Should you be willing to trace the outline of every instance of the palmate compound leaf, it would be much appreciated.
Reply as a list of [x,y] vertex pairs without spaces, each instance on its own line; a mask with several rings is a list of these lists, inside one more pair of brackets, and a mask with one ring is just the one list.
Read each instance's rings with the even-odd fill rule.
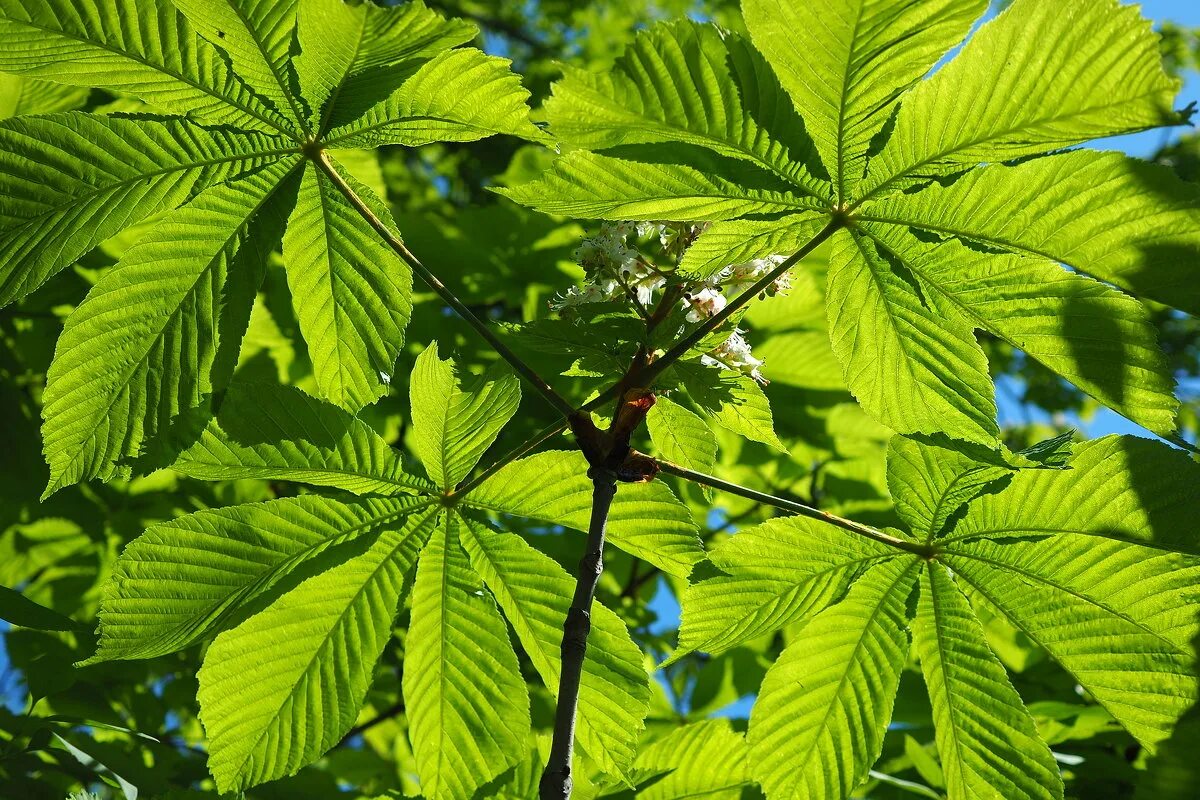
[[231,183],[210,188],[167,217],[125,255],[119,264],[103,275],[80,306],[68,317],[47,377],[43,411],[43,449],[51,470],[47,494],[83,479],[127,474],[146,441],[169,428],[174,417],[203,407],[209,395],[228,381],[269,252],[282,226],[281,214],[270,205],[282,177],[300,162],[296,156]]
[[[130,224],[188,202],[108,276],[70,323],[54,367],[60,401],[46,427],[47,453],[54,471],[49,490],[79,479],[124,474],[153,436],[207,394],[221,391],[236,344],[266,256],[279,240],[278,232],[254,238],[257,259],[232,244],[221,251],[213,222],[194,221],[210,238],[198,242],[194,230],[172,246],[163,232],[171,225],[188,225],[213,205],[253,227],[261,197],[232,188],[255,185],[271,197],[267,177],[283,183],[304,150],[311,98],[297,92],[292,54],[350,41],[352,54],[316,105],[339,110],[346,131],[359,130],[358,116],[395,91],[413,101],[371,110],[370,125],[404,125],[447,102],[456,109],[461,86],[449,87],[454,98],[440,97],[436,79],[410,85],[427,62],[470,37],[474,26],[445,20],[419,4],[387,9],[316,0],[277,4],[227,0],[212,5],[182,2],[186,17],[163,0],[137,5],[121,0],[5,0],[0,5],[0,68],[89,86],[101,79],[107,89],[145,99],[155,109],[225,124],[205,129],[178,117],[107,118],[76,114],[6,121],[0,129],[0,160],[12,200],[0,210],[7,229],[0,237],[0,303],[16,300]],[[298,191],[280,190],[294,206],[283,248],[295,305],[323,395],[354,411],[385,393],[409,314],[411,278],[403,265],[312,162],[303,168]],[[475,100],[492,110],[465,118],[452,108],[423,138],[474,139],[500,132],[543,138],[528,122],[525,98],[505,64],[491,59],[483,72],[472,70]],[[374,215],[391,228],[390,217],[382,201],[348,178]],[[117,348],[119,360],[100,375],[92,355],[106,343]],[[318,30],[311,21],[330,10],[347,28]],[[225,188],[221,183],[258,168],[254,175]],[[464,51],[459,59],[484,58],[475,51]],[[347,101],[323,104],[333,94]],[[372,90],[380,97],[361,105]],[[102,327],[104,336],[83,340]]]
[[416,359],[410,383],[410,401],[413,425],[413,447],[434,483],[443,490],[450,490],[466,477],[517,410],[521,395],[519,381],[501,361],[464,390],[460,388],[452,361],[440,359],[435,341]]
[[216,637],[206,654],[199,678],[200,717],[209,740],[209,768],[222,792],[245,789],[258,783],[294,773],[338,743],[353,724],[372,680],[373,667],[391,633],[407,573],[440,513],[433,509],[411,516],[404,524],[382,529],[363,552],[299,583],[263,610]]
[[[563,142],[585,149],[566,152],[543,178],[509,191],[509,197],[543,211],[622,219],[718,220],[698,241],[682,266],[692,275],[709,276],[727,263],[797,249],[827,224],[857,227],[852,239],[840,232],[842,261],[831,270],[828,298],[833,342],[853,392],[877,418],[903,433],[946,431],[981,443],[996,440],[993,390],[971,328],[983,329],[1015,344],[1107,405],[1163,435],[1174,430],[1172,385],[1143,312],[1120,295],[1075,276],[1059,276],[1047,257],[1107,282],[1190,310],[1196,303],[1188,269],[1199,255],[1192,192],[1158,170],[1115,155],[1066,154],[1008,167],[997,164],[1092,139],[1182,121],[1169,107],[1177,84],[1162,71],[1155,35],[1134,9],[1109,0],[1076,0],[1058,5],[1022,0],[980,29],[959,55],[924,81],[914,83],[967,28],[980,3],[895,3],[846,0],[818,6],[799,0],[756,0],[744,8],[751,37],[796,103],[837,190],[791,211],[763,168],[727,153],[738,137],[712,142],[718,115],[708,109],[757,108],[747,88],[712,82],[713,69],[663,29],[648,32],[609,75],[567,75],[555,100]],[[927,240],[941,237],[971,239],[970,270],[958,270],[946,248],[939,276],[950,292],[923,285],[916,268],[934,249]],[[660,109],[643,105],[627,87],[632,75],[673,101]],[[784,113],[768,115],[774,128],[749,113],[777,142],[802,138]],[[944,188],[925,176],[967,171]],[[969,291],[981,276],[994,296],[985,307],[981,291]],[[589,113],[601,119],[596,133],[580,130]],[[1038,297],[1030,319],[1012,312]],[[1035,257],[1023,264],[998,249]]]
[[[587,476],[587,461],[579,451],[548,451],[515,461],[505,466],[464,497],[463,502],[473,508],[524,517],[587,532],[591,509],[592,483]],[[608,517],[607,535],[611,544],[659,568],[669,575],[686,577],[704,554],[696,525],[689,511],[662,482],[620,485]]]
[[455,512],[444,514],[419,560],[412,598],[412,620],[406,642],[403,676],[403,690],[412,743],[424,798],[470,800],[481,786],[505,771],[523,751],[530,728],[528,693],[503,620],[491,595],[485,592],[480,574],[473,570],[459,540],[464,523]]
[[[716,652],[800,621],[793,640],[765,680],[750,721],[752,771],[771,797],[844,797],[865,777],[877,755],[907,648],[905,600],[920,571],[925,583],[913,626],[933,704],[939,745],[950,798],[1062,795],[1055,765],[990,650],[971,604],[1002,616],[1060,663],[1088,693],[1150,750],[1165,737],[1198,696],[1194,649],[1200,545],[1193,524],[1198,507],[1198,466],[1184,453],[1153,441],[1113,436],[1079,445],[1064,464],[1063,437],[1022,453],[996,452],[943,440],[937,444],[893,441],[890,479],[903,517],[920,539],[936,534],[930,559],[913,556],[809,520],[777,520],[740,532],[710,554],[719,576],[696,582],[684,595],[680,655],[694,648]],[[980,467],[1004,468],[989,482],[970,473]],[[856,565],[853,550],[866,554]]]
[[[479,582],[491,592],[548,685],[556,689],[560,639],[573,581],[557,564],[522,541],[445,510],[436,486],[400,473],[399,458],[369,428],[346,412],[289,388],[233,383],[218,414],[180,458],[179,470],[207,478],[253,477],[299,481],[357,492],[390,495],[409,490],[418,496],[344,499],[308,496],[196,513],[152,528],[123,552],[103,600],[99,660],[159,656],[218,633],[201,676],[202,719],[211,740],[212,770],[222,789],[243,788],[293,772],[340,740],[360,707],[374,659],[390,627],[404,572],[419,562],[405,693],[424,787],[432,796],[464,798],[525,753],[528,712],[504,627]],[[618,616],[595,606],[595,646],[585,665],[580,737],[602,770],[619,781],[630,766],[650,695],[641,655]],[[662,544],[664,568],[684,575],[703,553],[686,509],[663,487],[627,493],[618,526],[649,553]],[[540,501],[569,525],[577,515],[574,483],[564,482],[565,501],[553,502],[554,482],[539,468]],[[478,446],[477,430],[451,426],[441,431],[446,452]],[[440,402],[444,408],[460,390],[444,381],[441,388],[426,386],[417,405]],[[424,367],[454,374],[431,350]],[[494,431],[508,417],[511,407],[483,426]],[[460,499],[460,509],[470,503],[474,491]],[[251,402],[262,406],[240,418]]]
[[[475,571],[483,578],[550,692],[557,692],[561,660],[561,638],[575,582],[558,564],[515,535],[496,532],[470,517],[464,517],[459,536]],[[604,773],[622,778],[633,764],[638,739],[648,709],[650,693],[642,655],[619,617],[598,602],[592,604],[591,628],[580,687],[577,734],[579,745]]]
[[866,778],[868,769],[879,755],[909,647],[904,608],[918,576],[918,559],[907,557],[872,565],[853,585],[842,602],[828,608],[809,621],[767,673],[751,715],[748,736],[752,771],[770,798],[804,798],[808,800],[841,800]]
[[961,519],[941,538],[942,560],[976,601],[998,611],[1057,661],[1144,746],[1151,748],[1169,734],[1178,717],[1196,700],[1198,688],[1192,639],[1196,634],[1200,543],[1195,533],[1198,468],[1185,454],[1161,444],[1132,437],[1111,436],[1078,445],[1066,470],[1023,470],[1002,490],[971,501]]

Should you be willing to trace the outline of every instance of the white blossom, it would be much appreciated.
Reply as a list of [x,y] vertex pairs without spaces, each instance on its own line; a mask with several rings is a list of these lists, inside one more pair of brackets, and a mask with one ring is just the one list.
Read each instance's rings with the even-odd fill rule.
[[695,323],[711,317],[723,310],[727,304],[727,299],[718,288],[705,287],[699,291],[685,296],[683,307],[687,310],[686,321]]
[[726,340],[708,354],[701,357],[701,362],[708,366],[718,366],[736,370],[749,376],[756,381],[763,384],[768,382],[758,369],[765,363],[752,355],[750,344],[745,338],[743,330],[736,329]]

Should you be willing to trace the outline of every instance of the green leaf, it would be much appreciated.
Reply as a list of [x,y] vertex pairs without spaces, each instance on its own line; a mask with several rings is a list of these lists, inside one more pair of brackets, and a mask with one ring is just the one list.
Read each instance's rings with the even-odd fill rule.
[[1025,470],[1016,475],[1002,494],[981,497],[947,535],[949,539],[990,538],[1029,538],[1068,533],[1113,539],[1200,557],[1200,540],[1195,531],[1200,465],[1182,451],[1157,442],[1130,436],[1108,436],[1077,445],[1067,470]]
[[310,396],[296,388],[272,384],[234,382],[226,392],[217,413],[192,444],[179,455],[172,468],[190,477],[212,481],[248,478],[293,481],[336,488],[359,494],[395,495],[407,491],[432,489],[426,482],[403,471],[400,453],[392,448],[364,422],[337,407]]
[[1156,343],[1156,331],[1145,309],[1136,301],[1100,283],[1069,273],[1044,259],[979,253],[952,241],[931,247],[900,229],[883,230],[870,224],[859,227],[875,244],[917,278],[921,287],[938,296],[930,305],[959,315],[969,324],[1005,340],[1124,416],[1162,435],[1175,431],[1175,413],[1178,406],[1168,362]]
[[872,764],[879,757],[909,645],[905,624],[905,604],[918,575],[919,560],[899,558],[871,567],[855,583],[844,600],[813,618],[767,673],[751,715],[748,737],[753,773],[768,794],[826,800],[841,800],[865,779]]
[[363,93],[377,101],[380,87],[390,87],[396,73],[405,76],[415,64],[474,37],[477,31],[474,25],[461,20],[445,20],[418,1],[391,8],[380,8],[371,3],[348,4],[340,0],[299,0],[297,35],[301,52],[294,62],[300,86],[311,111],[312,127],[324,134],[333,120],[346,115],[339,108],[349,99],[351,106],[361,106]]
[[659,396],[645,419],[648,432],[657,449],[657,454],[688,469],[704,473],[711,473],[716,460],[717,448],[715,436],[707,424],[693,413],[665,396]]
[[0,195],[6,200],[0,210],[0,306],[24,296],[122,229],[151,215],[178,206],[198,190],[279,158],[288,150],[285,140],[254,133],[202,128],[183,120],[152,120],[64,113],[38,118],[17,118],[0,123]]
[[[587,476],[587,462],[580,451],[548,451],[515,461],[502,468],[482,484],[464,497],[463,503],[475,508],[525,517],[586,532],[589,525],[593,484]],[[704,557],[696,525],[690,513],[663,482],[620,485],[608,516],[607,535],[611,544],[675,576],[687,578],[693,566]]]
[[708,552],[708,559],[721,574],[689,585],[683,596],[679,646],[668,664],[697,649],[717,656],[743,643],[770,634],[786,626],[808,619],[840,599],[858,576],[872,564],[895,556],[895,550],[824,523],[797,517],[776,519],[741,530]]
[[81,626],[73,620],[30,600],[15,589],[0,585],[0,619],[11,625],[41,631],[77,631]]
[[405,573],[410,569],[438,513],[432,511],[409,520],[405,526],[384,528],[364,552],[298,584],[271,605],[215,638],[198,673],[200,716],[209,740],[209,767],[221,792],[241,791],[258,783],[293,774],[338,743],[354,723],[370,684],[374,666],[390,634],[402,594]]
[[748,765],[748,751],[743,735],[733,730],[728,719],[707,719],[677,728],[662,738],[645,745],[639,752],[635,765],[635,781],[644,784],[636,796],[642,800],[683,800],[687,798],[709,798],[713,800],[738,800],[742,795],[742,787],[751,782]]
[[529,121],[528,92],[510,69],[511,61],[468,48],[443,53],[423,65],[396,90],[355,119],[330,131],[326,139],[331,145],[341,147],[374,147],[386,144],[415,146],[442,141],[474,141],[501,133],[516,135],[534,141],[544,141],[548,138]]
[[870,141],[881,131],[899,96],[966,35],[974,21],[987,9],[987,0],[937,0],[919,3],[899,3],[892,0],[840,0],[819,4],[795,0],[746,0],[742,10],[755,45],[768,57],[797,108],[801,109],[823,160],[836,182],[838,203],[864,174]]
[[657,158],[658,153],[642,145],[642,150],[625,148],[620,157],[575,151],[558,158],[547,172],[535,180],[514,187],[494,189],[503,196],[544,213],[583,218],[619,220],[650,219],[672,221],[729,220],[752,214],[792,213],[823,208],[812,196],[794,191],[787,184],[743,162],[720,163],[716,157],[696,157],[693,164],[634,159],[642,152]]
[[412,0],[403,4],[387,7],[366,3],[350,7],[361,16],[361,35],[349,72],[351,77],[421,59],[428,59],[444,50],[470,41],[480,33],[475,24],[465,19],[447,19],[427,8],[421,0]]
[[199,34],[228,55],[231,65],[238,76],[273,105],[274,110],[302,125],[307,121],[296,96],[290,70],[290,49],[295,32],[299,0],[170,0],[181,11]]
[[942,532],[946,525],[968,502],[995,488],[1012,475],[1014,470],[993,464],[984,464],[956,450],[895,435],[889,442],[887,454],[887,478],[888,488],[897,512],[917,536],[928,541]]
[[826,217],[815,212],[802,212],[774,220],[737,220],[711,223],[682,256],[678,270],[689,277],[706,278],[713,276],[729,265],[743,263],[772,254],[791,254],[807,244],[826,224]]
[[282,217],[275,208],[266,208],[283,176],[296,166],[299,158],[279,163],[238,181],[213,187],[164,219],[97,282],[82,304],[68,318],[47,376],[43,413],[43,448],[51,473],[45,495],[86,478],[125,475],[147,441],[168,428],[179,415],[207,404],[209,395],[229,379],[267,257],[277,240]]
[[1015,797],[1046,800],[1063,797],[1062,779],[1050,749],[1039,736],[1033,720],[984,638],[984,631],[965,598],[943,566],[930,562],[921,577],[921,594],[912,635],[932,701],[938,748],[949,800],[967,800],[978,797]]
[[353,551],[430,507],[428,499],[368,499],[345,502],[317,496],[303,496],[198,512],[152,526],[125,548],[114,567],[112,580],[106,584],[100,610],[100,639],[97,653],[87,663],[117,659],[149,658],[174,652],[226,628],[246,608],[343,559],[347,550]]
[[[313,162],[305,165],[297,202],[283,238],[283,256],[298,321],[309,350],[318,386],[325,398],[354,412],[385,395],[412,310],[410,269],[379,237],[358,212]],[[344,178],[384,223],[394,228],[385,203],[351,177]]]
[[878,194],[904,176],[987,162],[1000,162],[1065,147],[1088,140],[1183,122],[1171,107],[1179,84],[1163,72],[1157,36],[1135,6],[1120,5],[1116,0],[1068,0],[1050,5],[1039,0],[1016,0],[1002,15],[984,25],[956,58],[903,98],[893,131],[879,156],[872,160],[871,174],[862,187],[864,195]]
[[155,107],[251,129],[293,134],[294,128],[230,71],[223,54],[201,38],[167,0],[0,0],[0,70],[83,87],[99,86],[138,97]]
[[412,446],[434,483],[444,490],[450,490],[466,477],[519,408],[521,394],[519,381],[501,361],[464,390],[460,388],[452,360],[440,360],[435,341],[416,360],[410,382],[410,401],[413,415]]
[[407,636],[403,675],[403,688],[409,730],[424,798],[469,800],[480,786],[493,779],[524,754],[530,726],[528,693],[504,623],[491,596],[485,593],[479,575],[473,571],[459,543],[460,518],[448,512],[420,556],[412,599],[412,621]]
[[[560,651],[563,629],[575,582],[560,566],[513,534],[498,534],[468,518],[460,534],[473,567],[491,590],[546,686],[556,695],[560,669]],[[621,776],[631,767],[649,703],[648,677],[642,663],[642,655],[619,617],[600,603],[593,602],[590,633],[580,686],[577,727],[578,743],[605,774]]]
[[914,227],[942,235],[958,237],[1022,254],[1048,258],[1126,290],[1193,313],[1200,313],[1200,288],[1190,273],[1200,246],[1200,187],[1179,179],[1173,170],[1119,154],[1077,150],[1010,165],[991,165],[970,171],[948,185],[933,184],[919,192],[897,194],[865,203],[859,219]]
[[909,269],[858,231],[840,231],[835,234],[827,288],[827,305],[832,346],[843,366],[845,382],[866,411],[892,429],[902,433],[943,433],[956,438],[990,445],[999,433],[992,385],[984,353],[975,340],[970,325],[958,315],[930,307],[929,299]]
[[89,93],[87,89],[42,81],[17,75],[0,73],[0,120],[18,116],[41,115],[77,109],[86,103]]
[[700,366],[692,363],[682,363],[675,367],[690,400],[694,402],[704,416],[730,431],[751,440],[765,444],[783,451],[787,449],[775,433],[773,415],[768,399],[759,385],[749,376]]
[[[1180,716],[1195,702],[1198,690],[1192,637],[1198,633],[1195,612],[1200,565],[1180,555],[1062,529],[1037,540],[971,540],[952,544],[941,559],[968,588],[1054,658],[1149,751],[1169,734]],[[1012,487],[995,497],[1013,505],[1022,504],[1025,497]],[[1059,496],[1056,501],[1066,507],[1077,498]],[[968,513],[968,518],[991,499],[986,497]]]
[[656,26],[639,34],[609,72],[598,73],[567,67],[546,104],[546,115],[555,134],[573,146],[596,150],[629,144],[676,142],[702,146],[724,156],[749,162],[819,200],[830,197],[829,182],[812,174],[809,165],[816,162],[811,141],[805,133],[804,122],[788,102],[778,81],[763,59],[741,36],[723,33],[715,26],[682,21]]

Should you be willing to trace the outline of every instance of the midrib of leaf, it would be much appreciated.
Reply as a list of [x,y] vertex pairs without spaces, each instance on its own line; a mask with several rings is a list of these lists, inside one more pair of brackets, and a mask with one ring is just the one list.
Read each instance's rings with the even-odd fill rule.
[[[439,634],[437,638],[437,662],[441,667],[438,674],[437,730],[440,737],[445,731],[445,707],[447,698],[446,675],[447,661],[445,657],[447,629],[445,622],[445,605],[442,601],[439,605],[440,618],[438,628]],[[442,561],[440,597],[444,600],[448,595],[449,587],[449,571],[451,556],[450,548],[457,545],[456,541],[452,542],[450,534],[451,514],[447,512],[445,520],[444,547]],[[440,779],[445,761],[446,747],[442,746],[438,748],[436,766],[433,775]]]
[[[950,551],[953,556],[983,563],[1019,575],[1032,583],[1047,586],[1082,601],[1126,622],[1148,635],[1167,645],[1173,654],[1189,656],[1193,653],[1188,649],[1182,648],[1141,623],[1097,600],[1047,578],[1028,571],[1013,564],[959,551]],[[957,576],[967,581],[999,608],[990,594],[969,578],[961,573],[955,572]]]
[[[429,514],[417,521],[408,535],[400,538],[391,552],[384,556],[352,596],[334,622],[330,626],[330,630],[336,629],[355,606],[358,600],[373,582],[380,571],[387,567],[395,553],[407,542],[408,536],[418,536],[429,519]],[[270,726],[263,726],[246,749],[246,755],[237,767],[236,774],[242,774],[263,738],[268,734]],[[282,697],[285,705],[294,695],[296,687],[317,661],[321,649],[319,645],[303,670],[299,671],[297,680]],[[281,706],[273,712],[273,716],[278,716]],[[437,514],[439,509],[434,509],[430,514]]]
[[[277,186],[266,193],[246,217],[244,223],[237,228],[203,269],[197,272],[194,283],[182,297],[180,305],[168,314],[161,317],[161,327],[155,336],[142,351],[142,356],[119,373],[115,387],[125,387],[133,373],[139,369],[145,354],[158,343],[165,328],[182,313],[183,301],[192,296],[197,286],[202,280],[224,256],[230,241],[242,235],[255,215],[274,195]],[[85,448],[79,447],[59,472],[59,476],[48,485],[43,496],[43,500],[60,487],[62,478],[85,452]],[[121,397],[121,392],[119,388],[111,394],[100,416],[107,416]],[[82,362],[61,375],[60,380],[64,381],[80,369],[94,367],[90,362]],[[280,177],[279,184],[283,182],[299,164],[299,162]],[[64,426],[74,422],[79,417],[67,417],[59,423]]]
[[[342,475],[357,478],[364,478],[374,482],[387,484],[395,487],[428,495],[433,487],[421,485],[415,481],[411,484],[389,477],[365,473],[354,470],[327,467],[313,468],[309,467],[299,468],[284,467],[279,469],[294,472],[316,473]],[[215,468],[223,468],[229,466],[220,462],[208,461],[189,457],[188,463],[203,465]],[[394,497],[394,495],[378,491],[366,491],[359,496],[368,496],[375,495],[385,497]],[[273,469],[270,465],[262,468],[254,464],[253,469]],[[412,480],[417,477],[405,475]],[[303,479],[296,482],[304,483]]]
[[[949,661],[946,657],[947,649],[945,645],[944,631],[941,623],[940,602],[939,594],[935,588],[931,574],[928,583],[930,590],[930,599],[934,618],[933,622],[940,658],[941,669],[945,672],[947,679],[942,681],[946,705],[950,718],[949,734],[952,739],[955,752],[959,754],[963,751],[959,734],[958,715],[954,699],[954,694],[950,689],[950,672]],[[963,774],[964,770],[960,767],[956,772],[962,797],[968,798],[972,795]],[[927,568],[931,573],[936,567],[931,562]],[[958,760],[965,763],[960,754]],[[988,647],[985,641],[982,646]]]
[[[866,235],[874,241],[878,241],[863,229],[856,228],[851,230],[851,236],[863,260],[866,264],[872,280],[880,297],[884,300],[884,305],[891,328],[897,331],[901,330],[893,309],[893,303],[883,289],[883,285],[876,270],[873,266],[874,261],[861,246],[858,235]],[[913,360],[912,353],[908,348],[908,338],[903,336],[897,336],[897,340],[900,344],[900,349],[909,357],[904,360],[904,368],[913,383],[920,384],[910,366]]]
[[[887,589],[879,595],[879,599],[866,622],[863,626],[850,656],[847,660],[833,695],[835,699],[843,691],[850,674],[850,665],[858,655],[863,646],[869,631],[874,625],[887,601],[896,587],[906,579],[918,562],[915,558],[910,565],[901,572]],[[799,764],[807,763],[812,753],[819,741],[819,737],[814,737],[806,748],[795,761]],[[829,718],[835,704],[830,702],[826,706],[817,730],[825,730],[828,726]]]
[[[1084,111],[1047,116],[1024,122],[1016,126],[998,131],[991,131],[980,137],[941,151],[906,167],[877,186],[872,188],[863,196],[852,203],[849,210],[853,210],[869,200],[875,197],[901,179],[912,175],[914,171],[954,153],[985,143],[991,140],[1017,133],[1026,128],[1094,114],[1109,109],[1118,108],[1138,100],[1156,96],[1158,92],[1149,92],[1129,98],[1097,106],[1090,106]],[[964,169],[976,166],[976,164],[962,163]],[[1149,126],[1129,132],[1148,130],[1153,126]],[[1047,150],[1058,149],[1047,145]]]
[[836,163],[838,187],[837,192],[837,199],[839,204],[845,203],[845,131],[846,113],[850,84],[851,68],[854,62],[857,50],[858,38],[858,33],[864,13],[866,0],[859,0],[854,24],[852,28],[846,67],[844,71],[838,110],[838,122],[836,132]]
[[[336,290],[337,278],[335,269],[332,261],[334,250],[331,244],[336,238],[331,227],[332,219],[326,195],[326,182],[318,170],[316,177],[316,181],[321,208],[322,224],[326,249],[323,260],[327,267],[330,291],[330,324],[334,330],[334,334],[338,344],[337,348],[339,366],[344,359],[343,343],[340,331],[340,318],[338,304],[335,298],[337,294]],[[340,365],[338,371],[339,387],[344,393],[345,389],[343,374]]]
[[[940,528],[935,528],[938,519],[941,515],[947,499],[952,494],[952,490],[966,479],[978,471],[978,468],[972,468],[967,471],[957,475],[945,486],[936,503],[928,525],[925,540],[926,546],[931,544]],[[944,527],[948,520],[943,520],[940,526]]]
[[[197,83],[191,78],[167,69],[165,65],[157,65],[126,51],[119,50],[107,44],[72,34],[64,30],[58,30],[26,20],[21,20],[20,25],[59,37],[74,40],[90,46],[98,48],[135,62],[173,78],[233,107],[266,124],[286,137],[294,139],[296,134],[268,117],[264,117],[261,113],[241,103],[214,92],[210,88]],[[230,70],[226,73],[237,83],[244,86],[240,78]]]
[[361,51],[366,23],[366,8],[361,16],[361,24],[355,37],[354,55],[347,64],[347,73],[342,75],[341,80],[333,87],[322,111],[318,126],[318,132],[323,134],[326,130],[338,98],[349,77],[349,71]]
[[132,186],[148,179],[158,177],[176,172],[184,172],[194,169],[271,156],[282,156],[300,152],[296,147],[288,147],[253,152],[175,165],[154,171],[141,173],[134,177],[120,180],[81,194],[72,196],[68,201],[41,211],[35,216],[6,231],[9,235],[33,225],[37,220],[45,216],[56,214],[108,192]]
[[[401,518],[433,504],[431,499],[364,521],[345,529],[336,536],[319,541],[293,554],[256,578],[253,582],[210,607],[203,617],[185,621],[171,630],[169,634],[163,634],[155,638],[152,643],[175,638],[181,635],[187,637],[198,627],[221,617],[224,612],[237,605],[245,598],[253,595],[276,578],[285,574],[319,550],[330,548],[354,539],[358,533],[365,529]],[[147,648],[141,647],[139,653]]]
[[[997,245],[1017,254],[1033,255],[1064,264],[1081,273],[1090,274],[1088,270],[1077,264],[1063,258],[1063,254],[1051,253],[1000,237],[944,225],[933,224],[919,219],[907,219],[867,213],[855,215],[857,220],[893,225],[899,227],[917,227],[931,232],[942,233],[983,243]],[[1075,247],[1079,249],[1090,243],[1095,236],[1101,235],[1104,231],[1098,231],[1086,240],[1079,240]]]
[[296,121],[301,127],[304,133],[308,135],[312,133],[306,116],[302,113],[297,101],[280,72],[274,60],[265,49],[263,41],[245,13],[241,4],[232,0],[226,0],[251,37],[275,79],[281,91],[288,101]]

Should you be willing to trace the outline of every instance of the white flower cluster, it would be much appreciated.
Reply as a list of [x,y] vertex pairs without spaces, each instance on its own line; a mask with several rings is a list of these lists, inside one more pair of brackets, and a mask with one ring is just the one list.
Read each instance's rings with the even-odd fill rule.
[[[573,255],[586,272],[584,286],[571,288],[551,300],[551,308],[558,311],[574,306],[607,301],[633,300],[645,311],[652,305],[655,292],[667,287],[669,279],[678,284],[682,298],[681,303],[687,323],[698,323],[721,312],[730,299],[747,291],[786,260],[784,256],[774,255],[728,266],[707,279],[695,281],[678,280],[672,272],[659,269],[637,250],[636,239],[657,238],[665,254],[677,260],[701,231],[702,227],[691,225],[667,225],[649,222],[604,223],[598,234],[583,240]],[[767,383],[760,370],[763,362],[753,356],[744,330],[736,329],[724,342],[701,358],[704,364],[739,371],[762,383]],[[768,292],[782,293],[791,289],[790,276],[785,272],[774,281]]]
[[605,223],[597,236],[584,239],[574,254],[575,259],[585,270],[587,281],[582,287],[572,287],[551,301],[551,307],[556,310],[584,304],[617,300],[633,296],[644,308],[652,303],[654,292],[667,284],[666,275],[642,258],[637,249],[628,245],[629,236],[636,233],[641,237],[651,232],[651,223]]

